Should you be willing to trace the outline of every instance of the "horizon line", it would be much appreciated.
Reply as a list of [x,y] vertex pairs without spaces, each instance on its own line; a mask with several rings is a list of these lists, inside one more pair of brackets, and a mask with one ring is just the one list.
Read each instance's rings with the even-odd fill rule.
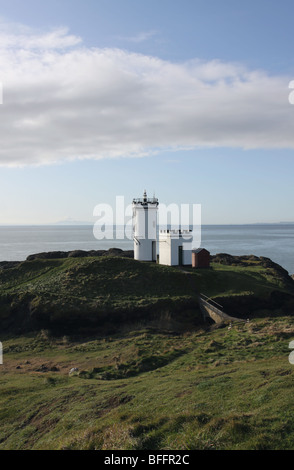
[[[88,222],[66,223],[62,223],[56,222],[58,223],[0,223],[0,227],[79,227],[86,226],[84,227],[94,226],[95,222]],[[294,221],[282,221],[278,222],[255,222],[233,223],[211,223],[201,224],[201,226],[233,226],[256,225],[294,225]],[[120,225],[114,224],[102,224],[106,227],[123,227],[126,225],[118,224]],[[162,228],[165,225],[161,225]],[[172,224],[167,224],[170,226]],[[189,226],[192,227],[192,225]],[[197,225],[194,226],[197,227]]]

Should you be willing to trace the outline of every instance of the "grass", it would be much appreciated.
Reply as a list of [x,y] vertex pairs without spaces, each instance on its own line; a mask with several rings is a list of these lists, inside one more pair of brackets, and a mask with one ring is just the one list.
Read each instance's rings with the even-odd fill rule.
[[[209,270],[178,269],[116,257],[39,259],[23,262],[12,268],[0,270],[0,301],[1,339],[4,349],[4,364],[0,366],[0,449],[190,450],[197,449],[294,449],[294,411],[292,405],[293,366],[289,362],[289,342],[294,339],[293,294],[293,281],[275,265],[256,259],[235,264],[213,263]],[[256,307],[249,323],[234,324],[232,328],[218,328],[204,324],[197,306],[197,292],[223,301],[228,307],[242,308],[246,314],[249,307]],[[103,328],[108,325],[107,334]]]
[[181,323],[186,316],[187,322],[199,322],[201,315],[197,308],[197,293],[201,292],[213,298],[241,296],[252,296],[261,300],[268,300],[274,291],[293,294],[293,281],[286,275],[281,276],[278,270],[273,267],[264,266],[262,262],[255,262],[244,266],[213,263],[211,269],[205,270],[180,269],[149,263],[138,262],[132,259],[107,256],[96,258],[35,259],[23,262],[12,268],[0,270],[0,318],[3,328],[17,325],[19,329],[53,328],[66,331],[71,328],[100,326],[105,323],[122,325],[129,321],[153,320],[168,317]]
[[[164,334],[144,329],[110,337],[78,340],[52,337],[45,332],[19,337],[3,338],[4,352],[4,363],[0,370],[0,449],[152,449],[294,449],[294,411],[292,405],[293,366],[288,361],[288,346],[294,335],[294,321],[292,317],[258,319],[243,325],[235,325],[230,331],[226,328],[201,330],[179,335]],[[69,370],[73,367],[80,369],[76,375],[69,376]]]
[[280,290],[286,292],[293,290],[285,280],[279,277],[273,269],[266,268],[262,265],[236,266],[230,266],[218,263],[212,263],[210,270],[200,270],[196,271],[191,269],[190,270],[194,277],[199,290],[203,290],[205,294],[211,297],[222,297],[236,295],[254,295],[260,297],[267,297],[274,290]]

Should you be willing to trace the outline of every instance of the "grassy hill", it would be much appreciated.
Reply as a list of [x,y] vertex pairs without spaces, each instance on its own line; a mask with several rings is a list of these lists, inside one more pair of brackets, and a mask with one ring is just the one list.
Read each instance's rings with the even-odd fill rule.
[[120,326],[132,322],[173,321],[185,327],[201,323],[201,315],[198,309],[197,294],[201,292],[224,303],[228,310],[236,310],[234,300],[238,300],[240,315],[248,315],[248,311],[259,309],[287,308],[287,302],[293,303],[294,285],[293,280],[278,266],[268,260],[251,257],[242,260],[234,257],[235,263],[225,264],[227,259],[219,255],[217,262],[212,262],[212,268],[207,270],[178,269],[151,263],[140,262],[122,256],[76,257],[49,259],[35,258],[0,269],[0,318],[2,329],[18,331],[47,328],[63,331],[110,327]]
[[[24,262],[5,264],[0,271],[0,321],[4,363],[0,367],[0,449],[98,449],[108,450],[131,449],[187,450],[193,449],[294,449],[293,366],[289,362],[289,342],[294,339],[294,324],[293,281],[283,269],[265,258],[219,256],[212,259],[212,268],[208,270],[180,269],[138,262],[126,257],[101,255],[81,257],[34,257]],[[251,318],[250,322],[217,328],[203,321],[196,302],[199,291],[225,304],[227,313]]]
[[56,328],[63,330],[95,327],[105,325],[120,325],[128,321],[150,321],[165,312],[174,312],[178,310],[198,306],[195,302],[195,294],[181,271],[147,263],[140,263],[128,258],[107,256],[98,257],[55,259],[36,259],[21,263],[11,268],[0,271],[0,288],[1,322],[9,328],[20,324],[22,328]]

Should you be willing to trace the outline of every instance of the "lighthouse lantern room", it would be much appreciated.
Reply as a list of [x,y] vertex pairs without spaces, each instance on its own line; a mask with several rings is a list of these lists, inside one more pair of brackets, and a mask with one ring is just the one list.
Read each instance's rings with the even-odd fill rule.
[[149,199],[145,190],[142,198],[138,199],[133,199],[133,229],[134,251],[134,259],[142,261],[156,261],[157,255],[157,250],[156,246],[157,238],[157,221],[158,199],[154,197]]

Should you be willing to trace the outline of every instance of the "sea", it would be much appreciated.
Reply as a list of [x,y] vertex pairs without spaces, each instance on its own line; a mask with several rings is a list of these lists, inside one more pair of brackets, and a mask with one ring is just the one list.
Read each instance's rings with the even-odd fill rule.
[[[110,234],[114,237],[98,240],[94,237],[93,225],[70,225],[66,226],[60,225],[41,226],[0,226],[0,261],[24,261],[28,255],[43,252],[55,251],[92,250],[107,250],[114,247],[129,250],[134,249],[130,234],[123,239],[117,236],[115,230]],[[235,255],[252,255],[267,257],[285,268],[290,274],[294,274],[294,224],[258,224],[254,225],[202,225],[201,230],[201,246],[209,250],[211,254],[224,253]]]

